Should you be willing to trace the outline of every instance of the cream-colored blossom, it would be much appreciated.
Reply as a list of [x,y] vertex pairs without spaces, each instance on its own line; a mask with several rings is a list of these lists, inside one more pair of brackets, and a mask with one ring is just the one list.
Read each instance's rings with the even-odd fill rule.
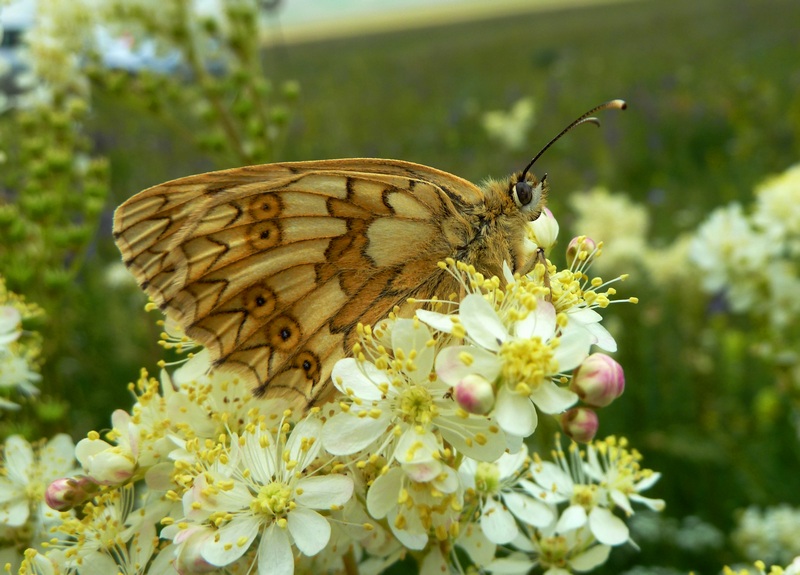
[[636,268],[645,260],[647,252],[647,235],[650,224],[648,212],[644,206],[633,202],[627,195],[609,192],[606,188],[598,187],[584,193],[571,194],[569,202],[577,216],[572,228],[582,234],[604,243],[603,256],[595,264],[597,271],[603,274],[617,274],[631,272],[631,268]]

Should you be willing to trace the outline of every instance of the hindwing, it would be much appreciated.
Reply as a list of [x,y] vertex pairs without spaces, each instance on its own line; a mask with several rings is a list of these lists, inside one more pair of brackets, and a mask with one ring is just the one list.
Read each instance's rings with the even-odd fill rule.
[[461,178],[418,164],[388,160],[352,159],[260,165],[190,176],[152,187],[129,199],[115,213],[114,234],[125,263],[145,291],[164,312],[178,321],[188,336],[208,348],[216,366],[225,366],[252,377],[258,394],[286,398],[297,406],[306,407],[325,398],[333,364],[353,346],[357,323],[373,324],[411,297],[447,296],[454,288],[452,280],[436,263],[455,255],[469,243],[475,227],[464,214],[484,198],[479,188]]

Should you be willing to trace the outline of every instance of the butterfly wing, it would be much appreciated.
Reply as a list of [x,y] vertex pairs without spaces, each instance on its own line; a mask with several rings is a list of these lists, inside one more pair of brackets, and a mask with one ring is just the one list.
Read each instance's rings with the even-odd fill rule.
[[114,234],[125,263],[147,294],[185,329],[187,335],[208,348],[217,366],[224,365],[254,378],[257,393],[284,398],[303,408],[324,399],[333,363],[352,347],[357,323],[373,324],[411,297],[447,296],[453,287],[449,277],[436,264],[469,243],[472,225],[463,214],[483,198],[480,189],[465,180],[425,166],[392,160],[351,159],[252,166],[182,178],[146,190],[128,200],[115,213]]

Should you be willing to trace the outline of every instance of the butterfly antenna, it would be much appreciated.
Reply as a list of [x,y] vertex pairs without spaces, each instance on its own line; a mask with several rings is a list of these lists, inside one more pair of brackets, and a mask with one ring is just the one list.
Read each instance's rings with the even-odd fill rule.
[[522,172],[518,181],[524,181],[527,173],[538,159],[557,141],[568,132],[579,125],[586,123],[591,123],[600,126],[599,120],[591,115],[597,112],[608,109],[617,109],[622,110],[626,109],[627,105],[625,101],[620,99],[616,99],[604,103],[593,108],[579,117],[567,126],[557,135],[546,144],[532,159]]

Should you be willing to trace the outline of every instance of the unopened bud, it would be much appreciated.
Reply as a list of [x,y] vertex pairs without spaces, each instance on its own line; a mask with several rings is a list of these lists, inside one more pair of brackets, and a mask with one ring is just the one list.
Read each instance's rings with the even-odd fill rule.
[[453,389],[453,394],[456,401],[463,409],[470,413],[477,414],[485,414],[489,412],[494,404],[495,398],[494,389],[491,383],[482,376],[475,374],[470,374],[459,381]]
[[567,265],[572,268],[583,263],[586,264],[593,260],[597,249],[597,244],[590,238],[586,236],[578,236],[571,240],[567,247],[566,254]]
[[125,452],[120,446],[113,446],[100,439],[83,439],[76,444],[75,455],[88,476],[101,485],[120,485],[129,479],[134,473],[136,466],[132,454]]
[[597,415],[593,410],[583,407],[579,407],[568,410],[561,415],[560,422],[563,430],[566,435],[575,441],[581,443],[589,443],[595,436],[599,426],[599,419]]
[[556,242],[559,230],[559,226],[557,221],[550,210],[545,208],[537,219],[530,224],[532,228],[534,237],[537,244],[547,252]]
[[51,508],[58,511],[66,511],[80,505],[92,497],[99,487],[99,485],[87,476],[81,476],[62,478],[57,479],[50,483],[45,492],[45,502]]
[[625,385],[624,373],[621,365],[608,355],[600,353],[594,353],[587,358],[575,371],[569,388],[578,395],[582,401],[588,405],[596,407],[604,407],[608,405],[623,393]]

